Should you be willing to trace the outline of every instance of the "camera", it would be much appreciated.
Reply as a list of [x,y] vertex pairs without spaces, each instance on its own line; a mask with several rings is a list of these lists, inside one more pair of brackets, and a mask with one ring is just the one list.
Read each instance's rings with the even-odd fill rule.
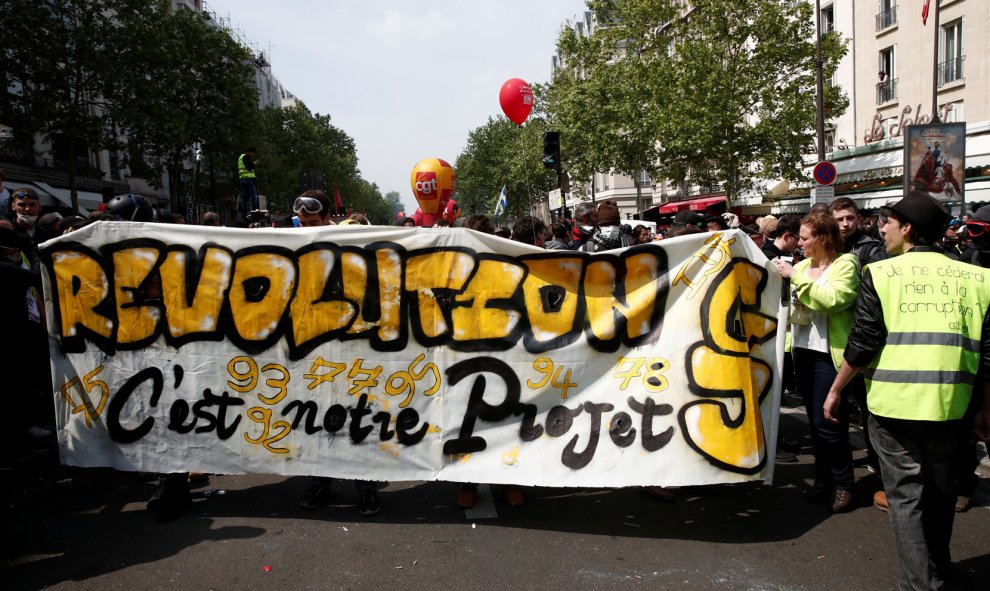
[[270,225],[271,218],[269,210],[254,210],[247,213],[248,221],[252,223],[252,225],[257,224],[257,227],[266,226]]

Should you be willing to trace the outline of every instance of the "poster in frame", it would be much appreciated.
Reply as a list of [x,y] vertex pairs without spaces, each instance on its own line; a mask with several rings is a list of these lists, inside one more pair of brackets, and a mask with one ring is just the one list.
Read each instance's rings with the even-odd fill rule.
[[904,146],[904,186],[927,194],[947,205],[965,203],[966,123],[946,123],[944,124],[912,125],[905,127]]

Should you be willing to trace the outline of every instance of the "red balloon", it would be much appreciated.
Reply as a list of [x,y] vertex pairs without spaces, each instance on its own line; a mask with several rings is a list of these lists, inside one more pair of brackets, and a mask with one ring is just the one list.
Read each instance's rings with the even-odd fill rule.
[[502,86],[499,96],[501,108],[510,121],[520,126],[529,115],[533,107],[533,93],[529,84],[523,80],[518,78],[508,79]]

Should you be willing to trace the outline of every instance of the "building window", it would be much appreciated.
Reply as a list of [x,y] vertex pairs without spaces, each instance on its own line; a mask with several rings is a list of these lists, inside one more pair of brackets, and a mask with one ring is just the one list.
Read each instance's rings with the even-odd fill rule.
[[963,122],[965,121],[964,112],[964,104],[962,100],[940,105],[940,113],[943,113],[942,120],[943,123],[952,123]]
[[877,104],[881,104],[893,101],[897,99],[897,80],[894,76],[895,70],[895,58],[894,47],[892,46],[879,51],[879,81],[877,85]]
[[965,58],[963,54],[962,36],[963,32],[962,25],[962,18],[941,27],[940,54],[940,62],[938,68],[938,86],[963,79],[963,62]]
[[881,31],[897,24],[897,11],[896,0],[879,0],[879,11],[876,16],[876,31]]
[[821,30],[822,34],[826,34],[830,32],[834,31],[834,7],[831,5],[821,9]]
[[831,153],[835,151],[836,129],[827,129],[824,136],[825,152],[827,153]]
[[652,186],[652,180],[649,174],[645,170],[641,170],[636,180],[640,187],[648,187]]

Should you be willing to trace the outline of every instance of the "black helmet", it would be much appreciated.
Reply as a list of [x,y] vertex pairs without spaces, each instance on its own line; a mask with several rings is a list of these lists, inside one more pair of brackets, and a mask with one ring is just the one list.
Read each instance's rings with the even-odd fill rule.
[[133,194],[125,194],[114,197],[107,203],[106,212],[110,214],[118,217],[125,221],[154,222],[157,218],[155,208],[147,198],[141,195]]

